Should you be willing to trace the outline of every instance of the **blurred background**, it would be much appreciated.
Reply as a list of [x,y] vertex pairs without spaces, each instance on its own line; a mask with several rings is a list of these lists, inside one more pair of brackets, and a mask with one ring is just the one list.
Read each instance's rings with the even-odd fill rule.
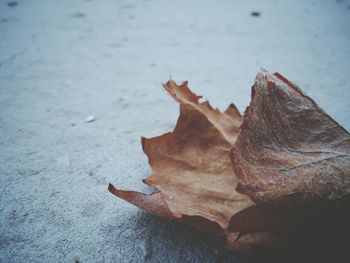
[[111,195],[107,190],[109,181],[120,188],[152,191],[140,181],[151,173],[150,168],[141,149],[140,136],[156,136],[173,129],[178,115],[178,107],[160,86],[170,78],[179,83],[187,79],[192,90],[210,100],[213,106],[223,110],[233,101],[243,113],[250,100],[250,92],[256,73],[262,68],[280,73],[297,84],[337,121],[350,130],[350,1],[316,0],[284,1],[280,0],[202,1],[139,0],[13,1],[0,0],[0,262],[207,262],[247,262],[246,256],[223,250],[212,239],[181,224],[154,217]]

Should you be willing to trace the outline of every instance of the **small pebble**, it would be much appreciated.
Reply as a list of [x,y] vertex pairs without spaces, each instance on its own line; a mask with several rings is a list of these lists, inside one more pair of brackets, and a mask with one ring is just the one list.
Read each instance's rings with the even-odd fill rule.
[[123,237],[127,238],[131,236],[132,234],[132,230],[129,228],[125,230],[122,234]]
[[69,167],[71,163],[69,158],[64,156],[62,156],[57,158],[56,157],[56,162],[58,166],[63,167]]
[[90,115],[86,117],[85,122],[87,123],[94,122],[95,121],[95,117],[91,115]]

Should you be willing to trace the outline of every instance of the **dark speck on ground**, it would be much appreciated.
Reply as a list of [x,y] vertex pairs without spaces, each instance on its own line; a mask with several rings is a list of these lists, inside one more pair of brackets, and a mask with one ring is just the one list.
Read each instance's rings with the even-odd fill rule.
[[10,7],[13,7],[18,6],[18,2],[14,1],[11,1],[6,4]]
[[71,13],[71,17],[76,18],[83,18],[87,16],[83,13],[81,12],[77,12],[72,14]]

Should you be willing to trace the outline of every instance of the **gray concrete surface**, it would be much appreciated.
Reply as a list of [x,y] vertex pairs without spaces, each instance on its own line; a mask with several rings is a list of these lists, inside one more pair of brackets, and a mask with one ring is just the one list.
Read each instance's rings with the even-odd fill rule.
[[[179,108],[162,88],[160,83],[167,81],[170,75],[176,81],[188,80],[194,91],[205,96],[222,110],[232,101],[243,111],[250,99],[250,87],[260,67],[279,72],[298,84],[332,116],[346,128],[350,130],[350,1],[320,1],[272,1],[184,1],[149,0],[145,1],[39,1],[19,1],[15,4],[0,0],[0,262],[205,262],[245,262],[245,257],[233,253],[223,252],[211,238],[197,232],[186,226],[151,216],[108,193],[107,188],[109,181],[120,187],[152,191],[140,181],[151,172],[145,156],[141,151],[140,136],[154,136],[168,131],[174,127]],[[85,123],[87,115],[95,116],[95,122]],[[260,12],[261,16],[251,16],[254,11]]]

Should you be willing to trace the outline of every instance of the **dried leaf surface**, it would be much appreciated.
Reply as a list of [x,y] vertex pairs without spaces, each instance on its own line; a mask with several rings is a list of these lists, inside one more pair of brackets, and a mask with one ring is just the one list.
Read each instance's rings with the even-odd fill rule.
[[[315,102],[301,91],[298,87],[277,73],[271,74],[263,72],[257,76],[252,93],[252,100],[244,115],[241,127],[241,131],[231,152],[233,167],[239,182],[236,190],[251,197],[256,204],[234,215],[230,223],[230,231],[240,231],[243,236],[261,232],[284,234],[295,244],[302,243],[306,247],[320,242],[324,245],[339,239],[339,234],[344,233],[346,229],[345,218],[350,218],[345,208],[350,205],[350,134],[319,108]],[[260,242],[252,242],[258,246]],[[251,220],[258,217],[260,220]]]
[[301,91],[297,86],[286,79],[278,73],[270,74],[262,72],[257,77],[253,89],[252,101],[246,111],[239,136],[232,150],[231,155],[233,166],[239,180],[238,190],[250,196],[254,201],[258,203],[282,199],[286,196],[309,193],[310,197],[331,200],[340,198],[350,193],[350,134],[319,108],[315,102]]
[[229,156],[229,153],[238,134],[241,117],[234,105],[230,105],[226,111],[222,113],[218,109],[213,109],[207,101],[202,103],[199,102],[200,97],[190,91],[186,82],[178,87],[175,82],[170,81],[163,86],[180,105],[180,115],[174,130],[161,136],[148,139],[142,137],[142,146],[149,159],[154,174],[143,181],[156,188],[160,191],[151,195],[133,192],[118,190],[110,186],[112,193],[152,213],[170,218],[182,220],[191,223],[193,220],[206,230],[215,228],[218,235],[222,235],[227,228],[232,215],[253,204],[250,198],[235,191],[236,181]]
[[142,146],[149,159],[153,174],[143,181],[156,188],[157,192],[150,195],[137,192],[120,190],[110,185],[109,190],[117,196],[151,213],[170,219],[183,221],[205,231],[224,238],[227,247],[234,250],[247,251],[259,248],[286,248],[302,234],[307,232],[314,236],[329,224],[340,226],[339,221],[334,222],[331,214],[336,214],[346,222],[347,218],[343,212],[350,202],[350,134],[322,111],[312,99],[307,96],[295,85],[277,73],[271,74],[264,72],[258,74],[252,91],[252,100],[242,120],[241,115],[232,103],[224,113],[212,108],[208,102],[199,103],[200,97],[190,91],[186,82],[179,86],[171,80],[163,86],[180,105],[180,115],[174,131],[151,139],[142,138]]

